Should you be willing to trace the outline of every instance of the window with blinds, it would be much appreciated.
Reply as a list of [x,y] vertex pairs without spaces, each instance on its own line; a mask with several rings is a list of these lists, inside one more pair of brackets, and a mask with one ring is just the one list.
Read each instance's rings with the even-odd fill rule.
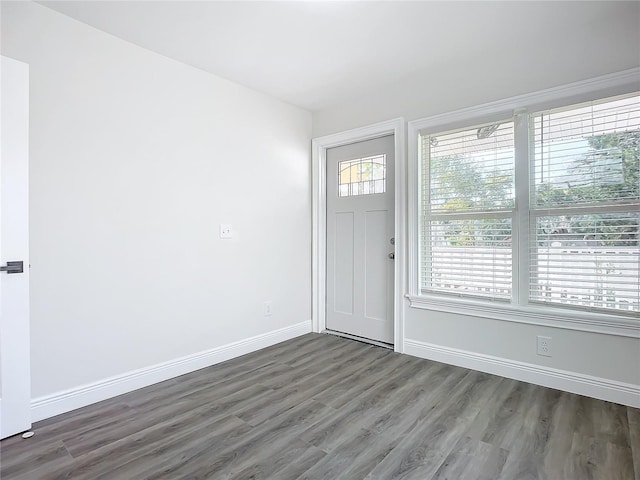
[[420,285],[422,291],[454,294],[462,296],[476,296],[507,300],[512,296],[512,227],[514,208],[514,124],[511,119],[504,122],[480,125],[462,130],[420,135],[422,180],[420,257]]
[[529,124],[533,150],[530,183],[530,217],[531,223],[529,300],[533,302],[638,315],[640,308],[640,95],[531,114]]

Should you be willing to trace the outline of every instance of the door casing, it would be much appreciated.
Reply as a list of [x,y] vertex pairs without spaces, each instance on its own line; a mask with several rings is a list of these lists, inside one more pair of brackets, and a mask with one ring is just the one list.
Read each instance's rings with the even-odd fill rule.
[[402,117],[392,120],[312,139],[312,330],[319,333],[326,330],[326,151],[330,148],[389,135],[394,135],[396,167],[395,180],[395,236],[394,291],[394,351],[404,353],[403,293],[406,283],[404,262],[405,263],[406,242],[405,233],[406,191],[405,122]]

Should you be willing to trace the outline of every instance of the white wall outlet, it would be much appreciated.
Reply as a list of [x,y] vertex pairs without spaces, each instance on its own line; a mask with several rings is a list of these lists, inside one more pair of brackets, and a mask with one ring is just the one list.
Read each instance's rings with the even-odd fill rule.
[[265,301],[264,304],[264,316],[271,316],[272,314],[272,301]]
[[537,336],[537,355],[552,357],[552,338],[544,336]]
[[220,238],[225,239],[229,239],[233,237],[232,225],[228,224],[220,224]]

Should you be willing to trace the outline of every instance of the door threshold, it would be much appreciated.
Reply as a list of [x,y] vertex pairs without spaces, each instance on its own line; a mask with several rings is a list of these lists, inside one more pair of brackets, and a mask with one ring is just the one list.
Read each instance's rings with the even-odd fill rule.
[[345,338],[373,345],[392,350],[394,349],[394,345],[389,343],[382,342],[375,340],[350,334],[327,329],[322,332],[323,334],[327,334]]

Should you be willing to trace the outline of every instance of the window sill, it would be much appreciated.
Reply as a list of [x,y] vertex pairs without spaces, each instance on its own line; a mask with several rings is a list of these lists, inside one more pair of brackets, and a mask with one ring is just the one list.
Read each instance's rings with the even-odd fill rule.
[[422,295],[418,296],[406,295],[411,308],[422,309],[477,317],[481,317],[504,321],[537,325],[581,331],[636,338],[640,338],[640,320],[621,316],[589,312],[574,311],[570,312],[562,309],[548,308],[540,306],[516,306],[512,304],[503,304],[496,302],[446,297],[442,297],[435,295]]

